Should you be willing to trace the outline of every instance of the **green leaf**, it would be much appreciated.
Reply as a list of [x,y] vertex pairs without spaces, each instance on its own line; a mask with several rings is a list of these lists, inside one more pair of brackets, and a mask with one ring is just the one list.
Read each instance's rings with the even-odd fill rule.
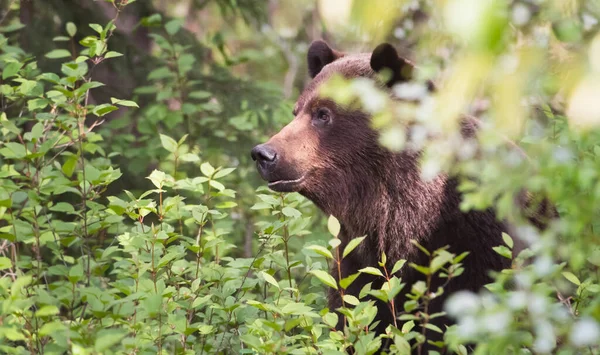
[[452,260],[454,256],[450,253],[444,250],[441,250],[433,259],[430,264],[430,269],[432,273],[434,273],[445,265]]
[[443,334],[442,328],[441,330],[438,326],[437,326],[431,323],[427,323],[425,326],[425,328],[432,330],[438,333]]
[[305,315],[313,310],[311,308],[307,306],[303,303],[297,302],[292,302],[287,304],[281,309],[281,310],[283,314],[301,315]]
[[226,168],[218,171],[216,173],[213,178],[215,179],[219,179],[220,178],[228,175],[236,169],[234,168]]
[[18,329],[14,327],[0,327],[0,334],[1,334],[9,340],[14,342],[19,341],[23,341],[26,339],[23,333]]
[[134,107],[139,108],[138,104],[133,101],[116,99],[117,98],[111,97],[111,102],[112,104],[116,104],[121,106],[130,107]]
[[63,165],[62,167],[62,171],[67,177],[71,177],[75,169],[78,160],[78,156],[76,155],[71,155]]
[[428,256],[432,255],[431,254],[428,250],[419,244],[416,240],[412,239],[411,240],[410,242],[414,245],[420,250]]
[[99,34],[101,34],[103,30],[103,28],[102,26],[98,24],[92,23],[93,24],[89,24],[89,28],[90,27]]
[[70,37],[74,37],[75,36],[77,32],[77,28],[75,24],[72,22],[68,22],[66,25],[66,30],[68,34]]
[[343,258],[344,258],[358,246],[366,237],[367,236],[362,236],[364,237],[353,238],[355,239],[350,240],[344,249],[343,254]]
[[177,150],[178,146],[176,141],[172,138],[168,136],[161,134],[160,133],[160,138],[162,146],[168,151],[172,153],[173,153]]
[[335,280],[331,275],[326,272],[322,270],[312,270],[308,272],[318,278],[321,282],[328,286],[337,290],[339,288],[338,287]]
[[186,153],[182,155],[181,155],[179,159],[182,161],[187,162],[195,162],[200,161],[200,159],[198,155],[190,153]]
[[210,180],[208,184],[214,188],[219,191],[223,191],[225,188],[225,186],[219,182],[214,180]]
[[415,326],[415,322],[412,320],[403,324],[402,329],[401,327],[401,332],[404,334],[406,334],[410,332],[414,327]]
[[326,248],[322,246],[316,245],[310,245],[304,248],[314,252],[329,259],[333,259],[333,256],[331,252]]
[[361,274],[359,273],[355,273],[341,279],[339,282],[340,287],[343,289],[347,289],[355,280]]
[[88,90],[99,87],[104,86],[104,84],[96,81],[88,81],[90,82],[86,82],[77,89],[76,91],[78,94],[82,94],[86,92]]
[[96,106],[92,111],[93,114],[100,117],[105,115],[111,112],[118,110],[116,106],[108,104],[103,104]]
[[209,162],[203,162],[205,163],[201,164],[200,169],[201,171],[205,176],[210,178],[215,171],[215,170]]
[[212,295],[213,294],[211,294],[204,295],[206,296],[196,298],[192,304],[192,308],[196,309],[197,308],[208,302],[211,299]]
[[182,19],[173,19],[165,24],[165,28],[166,32],[170,35],[174,35],[179,31],[183,24],[183,23]]
[[2,77],[3,80],[13,76],[17,74],[20,69],[22,65],[21,63],[17,62],[11,62],[6,65],[3,70]]
[[120,342],[127,335],[126,331],[119,329],[103,329],[99,331],[94,344],[94,350],[99,353],[101,353],[109,349],[116,344]]
[[431,273],[429,267],[423,266],[418,265],[414,263],[410,263],[409,266],[414,269],[425,275],[430,275]]
[[335,328],[337,326],[338,320],[338,316],[337,314],[332,312],[327,312],[323,317],[323,322],[331,328]]
[[70,282],[74,284],[81,280],[83,277],[83,267],[81,264],[77,264],[73,266],[72,266],[70,270],[69,269],[69,274],[68,278]]
[[374,267],[366,267],[359,270],[360,273],[364,273],[373,275],[378,276],[384,276],[381,270],[378,269]]
[[42,307],[34,313],[38,317],[43,317],[55,315],[59,313],[59,308],[53,305],[47,305]]
[[37,141],[43,135],[44,131],[44,124],[41,122],[37,122],[31,129],[31,131],[25,134],[25,138],[29,141]]
[[148,80],[156,80],[163,79],[169,77],[173,77],[174,75],[171,70],[167,67],[159,67],[159,68],[152,70],[148,75]]
[[19,87],[19,92],[20,92],[24,95],[30,95],[37,85],[37,83],[36,81],[28,80],[24,80]]
[[255,204],[251,207],[251,210],[271,209],[271,205],[265,202],[259,202]]
[[67,213],[74,213],[75,211],[74,207],[70,204],[65,202],[58,202],[58,203],[50,208],[51,211]]
[[0,270],[3,270],[8,269],[12,267],[12,263],[10,259],[6,257],[2,256],[0,256]]
[[596,284],[591,284],[584,289],[589,292],[596,293],[600,292],[600,285]]
[[327,223],[327,227],[329,232],[335,237],[337,237],[339,235],[340,229],[340,224],[338,220],[332,215],[330,215]]
[[271,275],[265,272],[266,271],[261,271],[260,274],[265,281],[279,289],[280,288],[278,283],[275,278]]
[[21,144],[14,142],[9,142],[4,144],[4,145],[0,150],[0,155],[4,156],[5,158],[12,159],[20,159],[24,158],[27,154],[27,152],[25,146]]
[[297,218],[302,216],[302,215],[299,211],[294,208],[287,206],[282,209],[282,212],[285,216],[293,218]]
[[574,284],[578,286],[581,285],[581,281],[579,280],[577,276],[570,272],[566,271],[561,273],[563,274],[562,275],[569,281]]
[[397,261],[392,269],[392,272],[390,273],[394,274],[400,270],[404,265],[406,262],[406,260],[402,259],[401,259]]
[[35,98],[37,99],[28,100],[28,110],[30,111],[34,111],[36,110],[45,108],[48,104],[48,100],[41,98]]
[[343,296],[343,300],[344,302],[354,306],[356,306],[361,302],[355,296],[346,294],[348,295],[346,295]]
[[514,245],[513,239],[506,233],[504,232],[502,232],[502,236],[503,240],[508,247],[508,248],[512,249]]
[[115,51],[108,51],[104,56],[105,59],[113,58],[118,57],[120,57],[124,55],[120,53]]
[[154,186],[160,189],[162,188],[166,179],[166,174],[163,172],[155,169],[152,172],[147,178],[152,182]]
[[499,246],[498,246],[491,248],[495,251],[500,255],[506,258],[511,259],[512,259],[512,251],[507,247],[503,245]]
[[200,99],[204,99],[212,97],[212,93],[211,92],[203,91],[192,91],[188,96],[189,98]]
[[5,112],[1,112],[3,113],[0,113],[0,125],[1,125],[3,129],[7,130],[9,132],[16,134],[20,134],[21,132],[19,128],[11,121],[8,120]]
[[236,202],[230,201],[225,201],[227,202],[223,202],[216,205],[215,207],[219,209],[226,209],[236,207],[238,204]]
[[44,336],[53,335],[53,338],[54,337],[61,332],[63,332],[66,328],[66,326],[59,321],[56,320],[45,324],[40,328],[39,333],[40,335]]
[[56,49],[49,52],[45,55],[47,58],[52,59],[66,58],[71,56],[71,54],[68,50],[62,49]]

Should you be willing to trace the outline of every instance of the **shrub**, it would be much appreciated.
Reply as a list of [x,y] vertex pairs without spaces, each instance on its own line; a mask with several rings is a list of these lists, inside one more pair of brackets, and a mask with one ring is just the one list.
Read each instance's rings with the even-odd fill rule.
[[[436,140],[410,141],[425,149],[423,168],[425,178],[442,171],[460,176],[464,209],[495,208],[502,217],[515,223],[529,247],[481,293],[460,292],[452,296],[445,309],[458,324],[442,330],[429,321],[446,314],[427,314],[427,304],[445,289],[433,290],[425,281],[406,286],[396,272],[406,267],[451,281],[462,272],[461,261],[469,255],[453,255],[445,249],[420,251],[429,256],[429,265],[406,264],[402,259],[389,270],[383,253],[379,267],[359,270],[385,279],[380,290],[367,285],[358,298],[343,293],[357,275],[336,282],[328,271],[363,240],[360,235],[340,251],[339,224],[332,216],[324,224],[308,201],[298,194],[277,194],[260,187],[255,193],[244,144],[264,136],[261,125],[280,125],[291,105],[269,87],[241,80],[222,67],[207,65],[210,75],[194,68],[198,61],[181,33],[182,21],[151,14],[140,22],[156,31],[152,35],[158,49],[147,83],[136,88],[134,98],[110,97],[104,102],[90,99],[104,84],[96,80],[93,72],[123,55],[112,49],[116,20],[82,29],[69,21],[43,60],[59,70],[45,69],[18,45],[19,22],[0,28],[0,138],[0,352],[11,354],[32,353],[183,353],[374,354],[383,343],[395,354],[419,353],[426,340],[422,328],[445,334],[441,346],[459,354],[474,353],[599,353],[600,329],[598,224],[600,191],[600,153],[597,104],[591,98],[597,85],[598,23],[587,26],[599,10],[592,3],[552,5],[523,1],[474,4],[466,0],[447,2],[441,15],[428,0],[402,9],[407,17],[391,11],[383,24],[409,37],[427,34],[415,52],[424,59],[419,83],[441,75],[442,90],[413,102],[393,101],[368,81],[347,83],[341,79],[330,83],[337,101],[356,99],[375,116],[374,123],[382,132],[382,143],[395,150],[405,147],[398,135],[407,125],[438,135]],[[513,210],[513,200],[524,189],[555,202],[561,217],[542,233],[534,229]],[[492,104],[484,113],[477,142],[456,141],[457,118],[465,111],[480,112],[469,105],[472,101]],[[377,310],[367,296],[383,300],[398,315],[396,324],[378,338],[371,330]],[[337,310],[327,309],[325,295],[329,287],[340,293],[345,306]],[[421,92],[418,82],[393,89],[398,96]],[[453,13],[475,10],[472,24],[453,21]],[[514,240],[505,234],[505,244],[494,247],[499,254],[510,256]],[[422,26],[410,21],[418,10],[434,15]],[[132,1],[110,1],[118,17]],[[253,236],[251,255],[241,253],[239,243]],[[392,300],[402,291],[411,299],[401,306]],[[235,86],[236,105],[229,105],[227,88]],[[446,48],[452,56],[430,55],[432,48]],[[224,10],[237,9],[234,2],[219,2]],[[334,330],[340,316],[345,318],[345,330]],[[357,22],[372,29],[368,15]],[[443,26],[436,22],[436,16],[447,16]],[[408,113],[399,120],[394,110]]]

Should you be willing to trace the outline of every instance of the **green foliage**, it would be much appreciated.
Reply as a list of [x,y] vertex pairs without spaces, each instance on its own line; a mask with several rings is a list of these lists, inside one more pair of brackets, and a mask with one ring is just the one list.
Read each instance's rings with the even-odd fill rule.
[[[366,236],[356,236],[341,249],[339,221],[319,218],[313,206],[299,194],[277,194],[258,188],[248,149],[287,121],[292,107],[272,84],[245,79],[231,73],[247,58],[227,50],[225,30],[208,35],[208,40],[190,39],[184,20],[161,13],[143,14],[138,27],[149,32],[155,50],[143,57],[150,69],[136,84],[132,97],[119,91],[97,96],[111,83],[96,76],[106,67],[138,55],[119,48],[118,18],[141,1],[106,1],[114,13],[114,19],[81,23],[79,18],[63,21],[40,55],[33,56],[25,49],[26,32],[37,24],[22,25],[14,15],[26,2],[10,2],[0,20],[0,352],[10,354],[217,353],[374,354],[382,343],[394,354],[420,353],[427,342],[424,329],[445,335],[438,345],[461,355],[473,349],[476,354],[511,353],[599,353],[600,330],[600,252],[598,248],[600,181],[598,102],[587,100],[598,86],[598,7],[589,2],[560,1],[553,5],[534,2],[423,1],[412,4],[383,2],[369,14],[359,1],[350,12],[358,25],[349,32],[379,31],[378,20],[399,37],[422,39],[416,49],[422,68],[414,82],[393,89],[403,101],[392,100],[370,80],[348,83],[336,77],[325,92],[345,104],[356,100],[373,116],[383,144],[397,151],[411,144],[425,150],[422,170],[425,179],[443,171],[460,176],[464,210],[494,207],[503,218],[515,223],[526,245],[510,269],[496,274],[484,293],[460,292],[451,296],[445,310],[458,324],[443,330],[431,322],[447,313],[429,314],[427,308],[464,271],[461,262],[472,255],[450,253],[447,248],[428,250],[414,243],[429,260],[424,266],[398,259],[393,266],[382,253],[379,264],[337,281],[329,272],[340,268],[340,260],[359,249]],[[513,201],[525,190],[555,203],[561,218],[540,233],[520,217]],[[249,27],[265,21],[265,6],[248,1],[192,1],[193,9],[204,9],[212,3],[227,21],[241,17]],[[489,103],[476,141],[457,140],[458,119],[473,102]],[[374,299],[382,300],[398,318],[380,337],[372,331],[377,315]],[[379,289],[366,285],[358,296],[345,293],[362,272],[384,281]],[[508,258],[519,252],[516,237],[506,234],[494,251]],[[344,300],[341,309],[328,309],[325,295],[329,287]],[[404,131],[409,123],[415,132],[432,133],[435,139],[420,141],[405,138]],[[434,78],[443,77],[439,92],[426,96],[420,85]],[[426,280],[407,286],[401,277],[408,268],[422,274]],[[417,9],[433,17],[423,25],[412,20]],[[269,61],[251,64],[269,73],[274,64]],[[442,288],[430,289],[434,276],[446,281]],[[407,294],[407,303],[395,304],[398,294]],[[365,33],[366,38],[380,38],[382,33]],[[472,15],[473,21],[464,21],[458,14]],[[209,59],[207,48],[222,61]],[[345,328],[335,330],[341,317]]]

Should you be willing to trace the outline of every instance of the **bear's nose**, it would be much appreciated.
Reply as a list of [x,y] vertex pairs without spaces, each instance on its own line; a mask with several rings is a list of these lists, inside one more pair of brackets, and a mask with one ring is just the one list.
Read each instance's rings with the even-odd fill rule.
[[253,160],[261,164],[265,164],[274,163],[277,158],[277,153],[273,148],[266,144],[262,144],[254,147],[251,152],[251,156]]

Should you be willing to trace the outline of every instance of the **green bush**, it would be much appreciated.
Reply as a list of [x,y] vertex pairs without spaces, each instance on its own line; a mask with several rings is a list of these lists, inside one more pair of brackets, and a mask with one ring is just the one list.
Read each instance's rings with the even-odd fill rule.
[[[598,87],[598,6],[584,1],[547,4],[534,1],[448,1],[446,5],[430,1],[400,4],[382,0],[368,15],[356,4],[351,16],[358,25],[352,31],[377,30],[379,16],[386,34],[395,28],[398,36],[423,37],[414,52],[422,65],[415,86],[394,89],[400,97],[427,80],[441,77],[439,90],[412,102],[392,100],[368,81],[330,83],[337,101],[356,100],[373,113],[382,143],[391,149],[403,149],[404,143],[418,144],[425,151],[422,172],[428,177],[443,171],[458,175],[464,192],[463,209],[495,208],[502,217],[516,224],[529,247],[514,262],[513,268],[495,275],[495,282],[479,293],[460,292],[447,301],[446,311],[458,324],[442,330],[429,322],[445,314],[428,314],[426,305],[445,290],[433,290],[425,281],[406,286],[396,274],[401,268],[413,268],[426,275],[437,274],[451,280],[462,273],[461,261],[469,255],[453,255],[444,249],[423,252],[429,256],[429,266],[397,261],[392,270],[386,268],[386,254],[380,255],[380,268],[361,269],[386,281],[380,290],[366,285],[359,298],[343,294],[357,274],[337,282],[329,273],[363,238],[353,239],[344,251],[337,237],[340,226],[332,216],[327,221],[299,194],[276,194],[258,185],[247,149],[284,123],[292,105],[273,86],[232,75],[233,69],[203,60],[204,45],[186,36],[182,21],[154,13],[139,20],[150,31],[157,51],[150,56],[151,70],[131,97],[94,96],[105,84],[96,80],[95,72],[124,56],[112,49],[118,36],[114,22],[135,1],[107,1],[115,7],[115,20],[83,28],[72,22],[61,23],[62,33],[54,38],[55,48],[36,60],[22,48],[20,31],[25,31],[10,11],[20,9],[15,2],[7,6],[10,24],[0,27],[0,353],[74,354],[177,353],[373,354],[385,342],[393,354],[421,353],[426,328],[445,335],[439,346],[462,355],[472,346],[476,354],[543,353],[600,353],[600,250],[597,248],[600,215],[600,113],[594,99]],[[561,216],[542,233],[528,225],[514,210],[514,199],[523,189],[554,202]],[[477,142],[456,141],[457,123],[462,113],[481,113],[471,102],[482,102],[491,108],[485,109]],[[387,303],[398,316],[396,324],[379,337],[371,331],[378,309],[362,297],[373,296]],[[264,21],[262,13],[245,1],[216,1],[224,18],[239,16],[249,21]],[[406,124],[436,135],[436,140],[403,142]],[[346,306],[336,311],[327,308],[326,295],[329,287],[340,293]],[[218,34],[210,40],[229,65],[245,60],[228,55]],[[505,234],[505,245],[494,247],[501,255],[510,255],[514,242]],[[431,15],[428,21],[415,23],[414,16],[419,10]],[[408,293],[409,302],[394,305],[394,295]],[[473,14],[474,22],[456,21],[457,14]],[[345,317],[346,327],[343,331],[335,330],[339,317]],[[250,240],[250,255],[239,246]],[[393,5],[397,11],[381,11]]]

